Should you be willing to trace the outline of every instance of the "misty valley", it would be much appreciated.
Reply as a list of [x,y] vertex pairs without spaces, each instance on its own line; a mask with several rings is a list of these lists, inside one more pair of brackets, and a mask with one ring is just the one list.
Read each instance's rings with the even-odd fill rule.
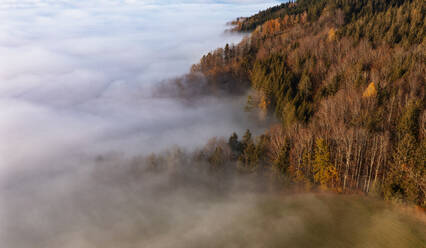
[[279,247],[426,248],[426,110],[425,86],[426,80],[426,4],[420,0],[306,0],[284,1],[238,0],[91,0],[87,1],[5,0],[0,2],[0,210],[0,248],[112,248]]

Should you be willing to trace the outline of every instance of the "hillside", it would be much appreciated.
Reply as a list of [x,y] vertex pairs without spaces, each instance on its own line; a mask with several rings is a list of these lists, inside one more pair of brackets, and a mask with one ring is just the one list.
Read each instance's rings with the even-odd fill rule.
[[[276,6],[247,18],[239,18],[234,22],[236,31],[252,31],[250,35],[237,45],[227,45],[204,56],[198,64],[194,65],[184,81],[190,88],[197,84],[200,75],[206,78],[204,92],[240,95],[251,89],[246,108],[276,117],[281,122],[260,137],[252,138],[249,130],[241,141],[236,134],[230,137],[228,144],[216,144],[216,149],[211,149],[213,158],[210,162],[219,161],[215,167],[232,162],[238,170],[265,175],[271,175],[279,180],[309,188],[316,187],[341,192],[360,192],[379,195],[387,199],[409,202],[425,207],[426,133],[425,91],[426,59],[425,18],[426,8],[424,1],[380,0],[367,1],[339,0],[302,0]],[[184,96],[186,87],[180,87]],[[230,155],[224,151],[231,148]]]

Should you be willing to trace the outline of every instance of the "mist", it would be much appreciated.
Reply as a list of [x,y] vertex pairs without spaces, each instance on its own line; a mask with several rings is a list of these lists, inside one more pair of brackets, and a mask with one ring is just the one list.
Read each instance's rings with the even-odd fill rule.
[[64,167],[64,161],[79,159],[83,156],[95,156],[106,152],[117,151],[131,155],[154,152],[175,144],[183,146],[195,146],[205,143],[211,136],[228,136],[234,131],[250,128],[246,116],[241,114],[245,99],[205,99],[191,105],[184,105],[172,98],[152,96],[152,90],[159,82],[182,75],[207,52],[228,43],[238,42],[243,36],[225,33],[226,22],[240,15],[248,15],[273,4],[259,1],[170,1],[54,1],[41,0],[37,1],[1,1],[0,6],[0,15],[3,21],[0,25],[0,134],[0,177],[4,181],[14,173],[27,172],[38,166]]
[[85,248],[98,247],[121,247],[126,248],[141,247],[182,248],[195,247],[360,247],[421,247],[425,240],[424,224],[404,213],[380,201],[359,196],[338,196],[330,194],[308,193],[302,194],[270,185],[270,181],[251,175],[238,175],[228,170],[230,164],[224,166],[224,171],[212,171],[201,162],[193,160],[190,153],[175,148],[156,156],[161,156],[154,164],[149,157],[126,158],[118,154],[108,154],[94,160],[75,170],[36,177],[1,191],[2,200],[0,238],[5,247],[30,247],[34,248],[73,247]]
[[[0,3],[0,138],[0,244],[7,247],[98,247],[112,231],[117,231],[117,242],[123,238],[119,233],[129,235],[152,228],[155,223],[131,227],[142,220],[124,220],[138,216],[145,218],[157,199],[153,198],[153,187],[160,182],[167,184],[167,176],[145,177],[143,182],[138,180],[122,181],[114,175],[126,170],[126,161],[154,152],[161,152],[177,145],[192,151],[214,136],[228,136],[234,131],[241,132],[247,128],[256,129],[243,110],[246,97],[202,97],[190,103],[181,101],[174,96],[154,94],[159,85],[187,73],[191,65],[198,62],[202,55],[227,43],[237,43],[243,36],[224,32],[227,28],[226,23],[238,16],[249,15],[276,3],[260,1],[115,1],[93,0],[89,1],[7,0]],[[105,167],[108,184],[93,177],[100,164]],[[125,226],[106,232],[107,226],[121,218]],[[167,194],[167,203],[183,202],[184,198]],[[99,162],[99,157],[109,157],[108,166]],[[90,241],[85,235],[96,235],[98,240]],[[107,205],[105,213],[99,209]]]

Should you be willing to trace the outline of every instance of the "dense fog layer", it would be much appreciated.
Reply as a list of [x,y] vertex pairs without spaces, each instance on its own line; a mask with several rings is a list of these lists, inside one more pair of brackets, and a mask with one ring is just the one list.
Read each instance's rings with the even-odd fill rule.
[[[125,159],[160,151],[176,145],[190,150],[206,142],[211,136],[228,136],[233,132],[253,127],[243,109],[245,99],[205,97],[187,103],[166,95],[157,96],[152,93],[158,83],[183,74],[207,52],[227,43],[237,42],[243,37],[225,32],[227,22],[239,16],[252,14],[274,3],[261,1],[188,1],[40,0],[7,0],[0,2],[0,120],[0,242],[2,247],[98,247],[102,244],[113,245],[123,240],[130,245],[136,233],[153,231],[156,227],[156,218],[146,221],[158,199],[153,197],[156,185],[162,181],[167,186],[167,177],[147,177],[143,180],[122,181],[114,175],[124,170]],[[123,159],[111,159],[104,181],[94,176],[99,164],[97,158],[110,155],[119,156]],[[185,194],[167,194],[163,199],[168,206],[185,202]],[[138,235],[138,241],[133,246],[141,242],[145,236]],[[160,222],[170,213],[165,211]]]
[[242,110],[245,99],[204,99],[190,105],[183,105],[174,99],[153,97],[150,89],[160,81],[178,76],[189,71],[191,64],[196,63],[203,54],[226,43],[238,42],[242,36],[225,33],[226,22],[238,16],[248,15],[273,4],[260,1],[153,1],[115,1],[93,0],[89,1],[7,0],[0,3],[0,106],[0,177],[3,181],[13,173],[27,171],[39,165],[61,167],[67,162],[86,156],[114,151],[136,154],[153,152],[174,144],[185,146],[195,146],[205,143],[209,137],[227,135],[250,127]]

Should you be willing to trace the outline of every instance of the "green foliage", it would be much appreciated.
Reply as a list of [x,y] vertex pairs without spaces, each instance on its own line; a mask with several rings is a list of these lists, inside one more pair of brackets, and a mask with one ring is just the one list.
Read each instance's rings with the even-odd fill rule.
[[298,76],[287,64],[285,56],[273,54],[265,60],[256,61],[251,74],[252,87],[263,93],[268,103],[269,103],[268,110],[275,113],[282,120],[287,123],[291,123],[296,120],[307,122],[313,113],[311,103],[313,99],[313,85],[310,78],[307,74],[302,74],[302,76]]
[[398,124],[398,133],[399,137],[406,137],[404,136],[409,135],[412,137],[418,137],[419,131],[419,119],[421,111],[420,105],[415,103],[411,102],[413,103],[408,104]]
[[348,35],[353,37],[357,40],[362,38],[366,38],[377,45],[384,42],[388,44],[393,45],[403,42],[406,45],[420,44],[423,40],[425,29],[425,6],[422,0],[409,1],[397,0],[391,1],[379,0],[369,1],[366,0],[362,1],[341,1],[346,3],[336,5],[345,11],[345,19],[347,23],[340,31],[340,35]]

